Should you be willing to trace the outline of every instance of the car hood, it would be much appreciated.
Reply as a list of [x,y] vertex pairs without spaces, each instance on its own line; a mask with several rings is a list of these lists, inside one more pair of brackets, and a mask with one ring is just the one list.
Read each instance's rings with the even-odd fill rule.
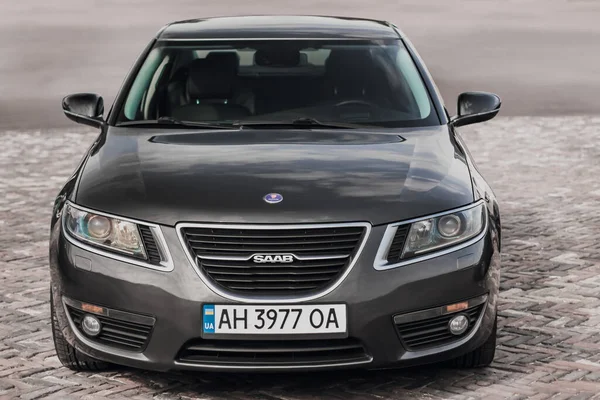
[[[351,130],[220,130],[190,131],[111,127],[91,151],[80,178],[75,198],[76,203],[97,210],[159,224],[174,225],[179,222],[265,223],[305,223],[367,221],[375,225],[417,217],[465,205],[474,201],[469,171],[465,159],[446,126],[425,128],[388,130],[381,132]],[[267,193],[280,193],[284,200],[277,204],[269,204],[262,199]]]

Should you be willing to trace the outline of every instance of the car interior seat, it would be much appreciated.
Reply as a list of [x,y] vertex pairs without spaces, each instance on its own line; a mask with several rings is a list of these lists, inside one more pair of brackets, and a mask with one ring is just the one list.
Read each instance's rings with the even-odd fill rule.
[[208,59],[197,59],[190,64],[185,89],[185,104],[172,110],[171,115],[175,118],[183,120],[221,120],[242,119],[250,115],[249,110],[242,105],[236,104],[232,101],[234,79],[227,70],[219,67],[218,64]]
[[389,91],[390,91],[384,71],[378,69],[376,64],[372,56],[369,51],[354,49],[336,49],[331,52],[325,63],[325,90],[324,97],[330,101],[336,101],[340,102],[352,100],[360,100],[384,106],[388,105]]
[[254,95],[251,89],[241,86],[242,81],[239,77],[240,58],[238,53],[234,51],[213,51],[207,55],[206,59],[211,62],[215,69],[219,69],[231,77],[233,84],[232,99],[233,103],[241,105],[248,109],[252,113],[254,113]]

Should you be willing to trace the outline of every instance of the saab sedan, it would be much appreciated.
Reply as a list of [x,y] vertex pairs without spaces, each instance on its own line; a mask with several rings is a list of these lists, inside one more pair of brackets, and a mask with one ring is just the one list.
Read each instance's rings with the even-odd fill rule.
[[154,370],[288,371],[345,368],[382,368],[448,361],[459,367],[487,367],[494,359],[499,282],[501,227],[498,203],[493,192],[479,172],[458,129],[462,126],[491,119],[500,111],[500,97],[484,92],[465,92],[458,97],[457,116],[450,117],[426,67],[408,38],[392,23],[365,19],[311,16],[252,16],[199,19],[172,23],[161,29],[142,52],[105,116],[102,96],[85,92],[65,97],[62,104],[66,117],[100,131],[56,199],[51,224],[50,253],[52,325],[57,356],[64,366],[77,370],[96,370],[114,364]]

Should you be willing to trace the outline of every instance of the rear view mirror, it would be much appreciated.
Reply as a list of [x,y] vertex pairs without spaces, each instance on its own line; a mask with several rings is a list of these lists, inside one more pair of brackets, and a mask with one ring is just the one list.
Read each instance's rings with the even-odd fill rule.
[[466,92],[459,95],[458,100],[458,114],[452,121],[453,125],[457,127],[489,120],[495,117],[499,112],[501,105],[501,101],[500,97],[492,93],[480,92]]
[[63,111],[67,117],[75,122],[99,128],[105,123],[103,119],[104,106],[102,97],[96,94],[88,93],[77,93],[65,97],[62,102]]
[[256,65],[264,67],[287,67],[289,68],[298,66],[301,61],[301,55],[299,51],[295,49],[279,48],[275,50],[271,49],[270,50],[262,49],[257,50],[254,56],[254,61]]

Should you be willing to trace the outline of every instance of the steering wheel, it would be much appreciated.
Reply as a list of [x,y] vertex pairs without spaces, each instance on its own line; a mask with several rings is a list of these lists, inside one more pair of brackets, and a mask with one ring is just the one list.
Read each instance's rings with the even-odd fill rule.
[[334,105],[336,107],[341,107],[351,105],[357,105],[366,106],[372,108],[376,106],[372,103],[366,101],[360,100],[355,100],[357,99],[353,100],[347,100],[339,102]]

